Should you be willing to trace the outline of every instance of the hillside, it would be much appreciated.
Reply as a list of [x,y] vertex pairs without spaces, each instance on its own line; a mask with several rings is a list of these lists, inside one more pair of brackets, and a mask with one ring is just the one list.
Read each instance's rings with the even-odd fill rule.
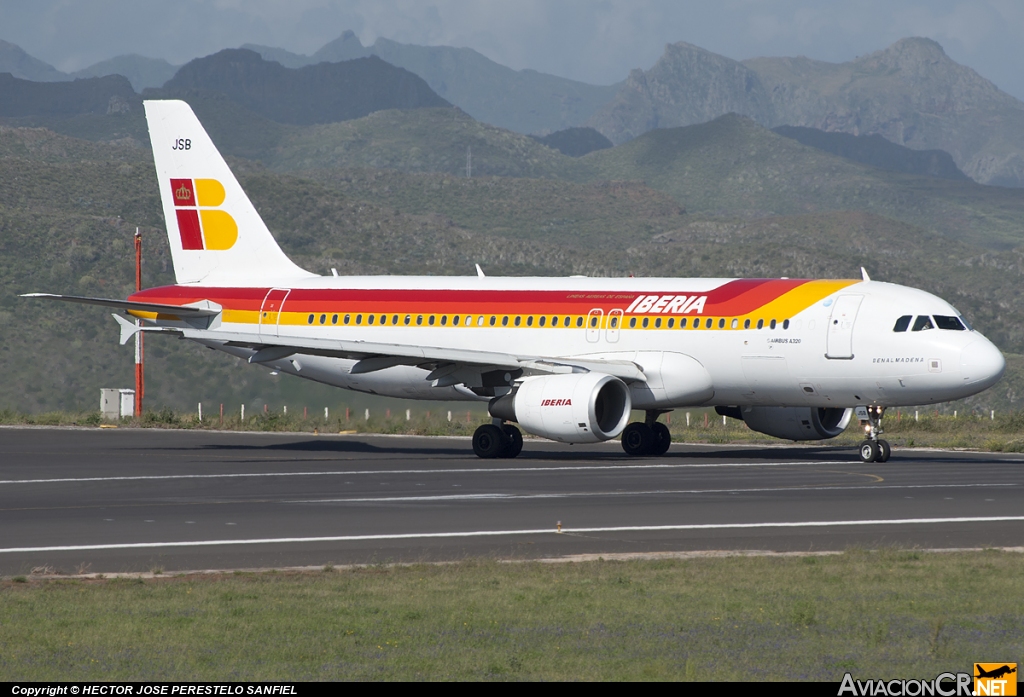
[[121,76],[113,75],[105,77],[80,79],[72,82],[38,82],[16,78],[6,73],[0,73],[0,118],[14,118],[38,115],[61,118],[84,114],[103,115],[128,111],[136,96],[128,80]]
[[277,170],[367,167],[399,170],[405,172],[434,172],[465,176],[468,147],[472,158],[472,174],[523,177],[578,177],[577,172],[587,169],[576,161],[523,135],[488,125],[475,120],[457,108],[381,111],[361,119],[289,131],[272,153],[261,159]]
[[298,67],[324,61],[337,62],[373,55],[422,77],[437,94],[482,122],[521,133],[544,134],[582,124],[602,105],[612,98],[619,85],[597,86],[530,70],[517,71],[492,61],[473,49],[444,46],[420,46],[400,43],[379,37],[372,46],[364,46],[351,31],[347,32],[308,57],[269,47],[249,45],[243,47],[258,51],[266,60],[274,60],[289,67]]
[[876,134],[859,136],[840,132],[828,132],[813,128],[794,126],[778,126],[771,131],[811,147],[878,168],[909,174],[964,181],[969,179],[956,165],[951,156],[943,150],[916,150],[895,144]]
[[44,82],[67,80],[68,76],[47,63],[32,56],[16,45],[0,39],[0,73],[11,73],[13,77],[28,80]]
[[[286,251],[304,266],[318,272],[466,274],[479,262],[489,274],[851,277],[864,264],[875,278],[922,287],[950,299],[1003,348],[1024,353],[1024,251],[992,252],[939,236],[914,226],[866,213],[834,212],[748,219],[716,218],[684,212],[669,198],[640,184],[596,185],[490,177],[467,179],[437,174],[406,174],[360,170],[284,175],[241,160],[234,162],[242,183]],[[148,150],[78,141],[36,129],[0,129],[0,326],[0,354],[21,365],[0,387],[0,409],[93,408],[98,386],[131,385],[130,350],[116,345],[116,328],[105,310],[16,299],[18,293],[37,290],[125,296],[132,284],[132,231],[140,224],[146,239],[146,285],[170,282],[170,265]],[[237,403],[339,403],[351,395],[280,377],[179,341],[147,341],[149,405],[185,408],[199,401]],[[1016,382],[1009,381],[974,405],[1017,406]]]
[[145,89],[160,87],[170,79],[181,66],[176,66],[163,59],[156,59],[134,54],[129,54],[115,57],[92,65],[71,74],[70,78],[99,77],[110,75],[120,75],[127,78],[136,92],[141,92]]
[[830,211],[868,211],[938,232],[949,238],[993,248],[1009,248],[1024,244],[1024,191],[979,185],[974,183],[908,175],[870,167],[811,148],[778,135],[742,116],[726,115],[704,125],[654,130],[613,149],[597,151],[578,160],[591,170],[589,178],[644,181],[650,186],[671,195],[691,213],[755,217]]
[[588,123],[618,144],[654,128],[692,125],[731,112],[743,114],[768,127],[791,125],[862,135],[878,134],[897,144],[921,150],[943,150],[951,154],[959,169],[980,183],[1024,187],[1024,105],[970,69],[951,60],[935,41],[908,37],[885,49],[839,65],[802,58],[759,58],[738,62],[685,43],[672,44],[649,71],[634,70],[614,99],[595,114]]
[[164,91],[173,92],[196,90],[221,93],[257,114],[279,123],[305,125],[336,122],[362,117],[379,110],[450,106],[447,102],[432,91],[423,80],[410,72],[393,66],[375,57],[371,57],[338,63],[321,63],[296,69],[286,68],[277,63],[263,60],[257,53],[243,49],[230,49],[186,63],[164,86]]
[[611,141],[594,129],[587,127],[574,127],[552,133],[546,136],[532,136],[535,140],[564,154],[574,157],[579,157],[594,151],[613,147]]

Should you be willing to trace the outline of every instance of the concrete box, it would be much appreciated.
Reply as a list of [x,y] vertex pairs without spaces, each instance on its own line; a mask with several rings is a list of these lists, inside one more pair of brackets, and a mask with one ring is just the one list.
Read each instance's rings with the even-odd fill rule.
[[102,388],[100,409],[102,417],[109,420],[116,420],[134,415],[135,393],[134,389]]

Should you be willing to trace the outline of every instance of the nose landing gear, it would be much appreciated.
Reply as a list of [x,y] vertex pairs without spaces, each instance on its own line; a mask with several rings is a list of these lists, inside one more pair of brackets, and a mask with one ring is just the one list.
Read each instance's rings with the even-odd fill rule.
[[[883,432],[882,423],[885,407],[881,406],[869,406],[865,408],[866,416],[866,423],[865,430],[867,437],[860,445],[859,450],[860,456],[863,462],[886,462],[891,456],[891,446],[887,441],[878,438]],[[858,416],[865,422],[864,415],[858,407]]]

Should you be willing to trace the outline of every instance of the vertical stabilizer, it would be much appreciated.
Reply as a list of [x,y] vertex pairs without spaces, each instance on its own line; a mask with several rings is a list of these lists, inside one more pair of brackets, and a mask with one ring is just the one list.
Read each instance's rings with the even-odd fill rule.
[[188,104],[178,100],[149,100],[144,103],[177,283],[260,286],[315,276],[297,266],[284,254]]

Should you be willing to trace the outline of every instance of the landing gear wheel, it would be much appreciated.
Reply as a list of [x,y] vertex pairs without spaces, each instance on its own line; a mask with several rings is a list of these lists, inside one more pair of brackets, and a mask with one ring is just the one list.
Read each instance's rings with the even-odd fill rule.
[[891,445],[885,440],[879,440],[877,442],[879,449],[879,455],[876,461],[883,463],[888,461],[891,455]]
[[654,436],[654,443],[649,453],[654,456],[660,456],[665,454],[671,445],[671,434],[667,426],[660,422],[656,422],[650,427]]
[[863,462],[874,462],[878,461],[880,453],[880,448],[877,442],[869,440],[866,440],[861,443],[859,450],[861,458]]
[[481,458],[487,459],[500,457],[506,449],[506,444],[507,440],[505,435],[499,427],[492,424],[486,424],[480,426],[475,432],[472,440],[474,453]]
[[645,424],[640,422],[636,422],[628,424],[622,434],[621,440],[623,449],[627,455],[634,456],[643,456],[652,452],[652,448],[655,442],[655,435],[653,430]]
[[506,441],[506,448],[500,457],[507,458],[514,458],[518,456],[522,450],[523,446],[523,439],[522,434],[518,428],[512,425],[506,424],[502,428]]

